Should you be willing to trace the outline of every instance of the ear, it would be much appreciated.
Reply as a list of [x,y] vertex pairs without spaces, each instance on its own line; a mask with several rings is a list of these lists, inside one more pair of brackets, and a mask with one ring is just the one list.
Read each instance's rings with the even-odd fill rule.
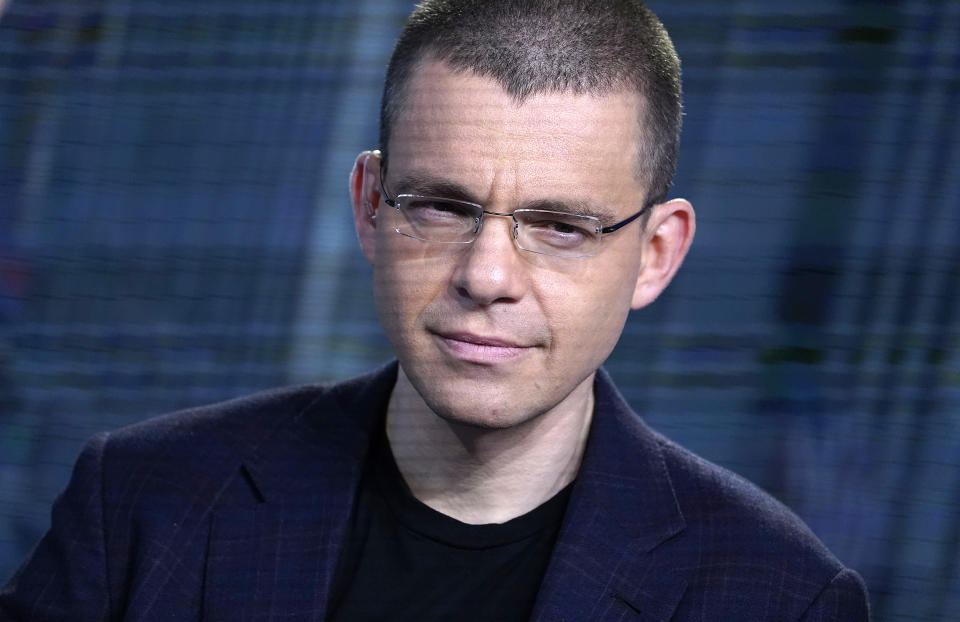
[[378,151],[363,151],[357,158],[349,178],[349,187],[356,230],[363,254],[372,265],[375,257],[376,237],[376,216],[381,198],[379,178],[380,168],[380,155]]
[[635,310],[645,307],[655,300],[670,282],[682,263],[693,239],[696,227],[694,211],[691,204],[683,199],[674,199],[667,202],[654,206],[647,224],[641,269],[637,281],[632,300],[631,308]]

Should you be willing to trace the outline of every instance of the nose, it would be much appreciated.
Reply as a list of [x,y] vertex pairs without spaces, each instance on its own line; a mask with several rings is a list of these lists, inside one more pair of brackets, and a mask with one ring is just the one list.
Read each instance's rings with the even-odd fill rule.
[[482,222],[482,228],[474,242],[464,247],[457,259],[451,283],[457,297],[463,302],[475,307],[485,307],[497,302],[515,302],[522,298],[528,287],[528,276],[525,263],[520,256],[520,252],[514,243],[514,222],[511,215],[487,211]]

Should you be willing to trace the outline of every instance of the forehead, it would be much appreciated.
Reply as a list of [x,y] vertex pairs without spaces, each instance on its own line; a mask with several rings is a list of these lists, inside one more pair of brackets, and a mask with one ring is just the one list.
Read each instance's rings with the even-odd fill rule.
[[420,64],[407,84],[405,102],[390,132],[390,176],[395,172],[442,177],[470,187],[480,200],[507,193],[511,199],[528,198],[546,188],[565,194],[598,194],[611,202],[643,191],[643,183],[635,176],[640,134],[641,97],[633,92],[618,92],[600,95],[549,92],[531,95],[519,103],[494,80],[467,72],[456,72],[440,61],[428,60]]

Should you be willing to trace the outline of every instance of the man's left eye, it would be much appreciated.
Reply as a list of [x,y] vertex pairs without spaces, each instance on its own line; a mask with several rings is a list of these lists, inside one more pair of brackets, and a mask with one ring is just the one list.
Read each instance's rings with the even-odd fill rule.
[[573,249],[587,241],[591,236],[591,232],[578,224],[561,219],[538,219],[526,224],[527,235],[538,243],[546,247],[561,250]]
[[580,228],[567,222],[559,221],[548,221],[543,225],[547,228],[562,234],[582,234],[585,232]]

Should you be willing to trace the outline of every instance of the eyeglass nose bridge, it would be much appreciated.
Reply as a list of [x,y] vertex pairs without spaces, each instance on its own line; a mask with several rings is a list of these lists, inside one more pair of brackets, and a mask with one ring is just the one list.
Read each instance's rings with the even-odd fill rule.
[[475,220],[475,225],[474,240],[478,237],[481,231],[484,215],[489,215],[501,217],[507,217],[513,219],[512,235],[515,242],[518,240],[518,235],[519,223],[512,212],[510,213],[496,212],[483,209],[481,213]]

